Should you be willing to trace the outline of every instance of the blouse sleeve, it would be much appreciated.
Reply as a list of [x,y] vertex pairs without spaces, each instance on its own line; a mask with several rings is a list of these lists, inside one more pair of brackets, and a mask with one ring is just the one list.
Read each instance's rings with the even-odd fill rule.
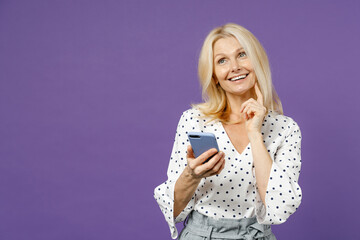
[[301,166],[301,132],[297,123],[290,118],[290,125],[288,125],[288,130],[283,141],[278,148],[274,156],[265,198],[266,208],[261,200],[259,192],[256,190],[256,215],[257,219],[260,224],[280,224],[286,221],[290,215],[294,213],[300,205],[302,197],[302,192],[298,182]]
[[176,181],[183,171],[187,164],[187,147],[189,141],[187,135],[188,129],[190,132],[190,119],[186,115],[188,114],[184,112],[181,117],[178,124],[176,132],[175,139],[171,154],[170,161],[168,166],[167,175],[168,179],[163,183],[156,187],[154,191],[154,196],[169,226],[172,238],[176,240],[178,233],[175,224],[176,223],[186,220],[185,219],[194,207],[195,199],[195,192],[194,194],[189,202],[182,212],[175,218],[173,216],[174,206],[174,189]]

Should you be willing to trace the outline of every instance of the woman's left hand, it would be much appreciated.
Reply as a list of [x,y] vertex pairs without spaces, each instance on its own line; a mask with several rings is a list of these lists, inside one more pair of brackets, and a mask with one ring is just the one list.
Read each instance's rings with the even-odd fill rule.
[[248,135],[251,134],[256,133],[260,133],[261,131],[261,127],[266,114],[267,114],[267,109],[263,105],[263,96],[258,86],[257,82],[255,82],[255,92],[257,96],[257,100],[251,98],[246,101],[241,105],[241,109],[240,112],[245,114],[245,120],[246,118],[245,124]]

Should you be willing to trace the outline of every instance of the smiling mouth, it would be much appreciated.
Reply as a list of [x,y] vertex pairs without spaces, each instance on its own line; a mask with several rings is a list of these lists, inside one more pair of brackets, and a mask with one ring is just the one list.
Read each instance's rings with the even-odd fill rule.
[[249,74],[250,73],[243,75],[230,79],[227,79],[232,82],[240,81],[246,79],[246,78]]

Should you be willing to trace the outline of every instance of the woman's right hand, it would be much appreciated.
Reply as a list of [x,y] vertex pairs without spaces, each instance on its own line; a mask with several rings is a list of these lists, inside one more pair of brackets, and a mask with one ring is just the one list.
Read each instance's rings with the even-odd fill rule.
[[[195,179],[199,179],[219,174],[223,169],[225,165],[225,154],[221,151],[217,153],[217,150],[214,148],[210,149],[207,151],[201,154],[199,157],[195,158],[191,145],[188,145],[187,150],[187,162],[186,171]],[[203,162],[207,160],[210,156],[214,155],[209,161],[203,164]]]

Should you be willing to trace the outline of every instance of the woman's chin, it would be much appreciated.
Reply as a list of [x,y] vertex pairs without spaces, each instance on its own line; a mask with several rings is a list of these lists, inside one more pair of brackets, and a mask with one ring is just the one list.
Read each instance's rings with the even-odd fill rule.
[[238,90],[226,91],[225,90],[226,94],[234,96],[244,97],[248,95],[251,95],[251,89],[248,89],[244,90]]

